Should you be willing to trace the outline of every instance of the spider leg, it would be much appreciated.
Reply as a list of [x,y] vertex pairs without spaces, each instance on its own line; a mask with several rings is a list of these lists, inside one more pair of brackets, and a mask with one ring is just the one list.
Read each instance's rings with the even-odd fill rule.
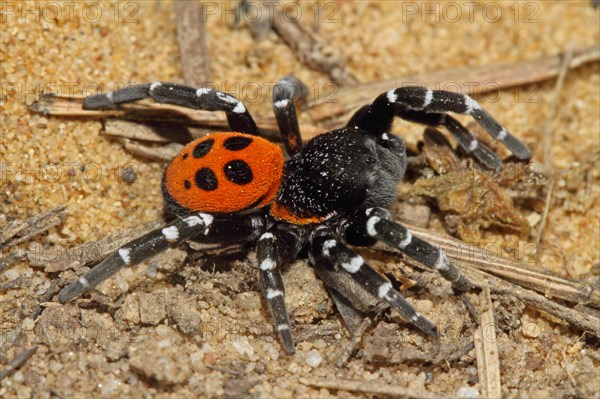
[[324,227],[315,231],[310,247],[310,255],[317,263],[325,260],[335,266],[339,266],[371,294],[380,299],[384,300],[397,310],[404,319],[410,322],[423,332],[437,339],[439,335],[438,331],[434,324],[417,311],[398,291],[393,288],[389,280],[372,268],[361,256],[337,239],[328,227]]
[[294,340],[291,331],[291,325],[284,298],[285,292],[282,274],[280,268],[282,261],[278,250],[277,237],[271,232],[265,232],[259,239],[257,243],[257,257],[260,269],[259,274],[262,294],[266,298],[275,327],[285,350],[289,354],[295,353]]
[[176,245],[190,238],[195,238],[201,241],[218,241],[235,242],[253,234],[264,226],[264,219],[255,215],[246,215],[244,219],[236,219],[234,223],[231,219],[221,221],[215,220],[213,215],[202,213],[197,213],[176,220],[163,227],[150,232],[128,243],[106,258],[87,273],[61,290],[58,298],[61,303],[65,303],[102,282],[123,268],[133,266]]
[[291,77],[286,77],[279,80],[274,86],[272,96],[273,108],[286,151],[290,157],[301,151],[302,147],[302,141],[295,107],[294,100],[302,95],[302,83],[296,79]]
[[350,222],[344,230],[347,237],[349,233],[354,237],[352,241],[361,236],[368,241],[373,239],[381,241],[390,246],[398,249],[407,255],[428,267],[437,271],[447,280],[451,282],[454,289],[459,292],[465,292],[475,288],[466,277],[462,276],[459,270],[449,260],[444,251],[423,240],[413,236],[411,232],[402,225],[391,220],[389,211],[383,208],[368,208],[355,213],[355,219]]
[[403,119],[431,126],[444,126],[455,138],[463,150],[467,153],[472,153],[474,157],[486,167],[490,169],[497,170],[501,169],[501,159],[488,147],[476,139],[471,132],[456,119],[447,114],[439,113],[427,113],[411,111],[399,111],[398,113]]
[[[518,159],[525,160],[531,158],[531,150],[523,143],[511,134],[503,127],[477,102],[468,95],[446,91],[428,89],[416,86],[411,86],[394,89],[380,95],[369,105],[362,108],[354,114],[348,125],[357,127],[372,132],[377,135],[389,132],[394,116],[415,120],[417,114],[444,114],[448,112],[470,115],[495,139],[503,143]],[[472,151],[476,150],[481,144],[473,138],[464,135],[464,131],[453,121],[443,123],[438,117],[437,121],[447,127],[461,142],[464,138],[466,147]],[[428,124],[436,122],[436,117],[419,119],[419,122]],[[470,142],[466,143],[467,138]]]
[[138,101],[146,98],[150,98],[159,103],[171,104],[193,109],[212,111],[221,111],[225,112],[228,122],[232,130],[253,135],[260,135],[257,125],[243,103],[235,97],[229,94],[209,88],[195,88],[175,83],[156,82],[144,84],[135,85],[114,91],[85,97],[83,104],[83,109],[111,109],[121,104]]

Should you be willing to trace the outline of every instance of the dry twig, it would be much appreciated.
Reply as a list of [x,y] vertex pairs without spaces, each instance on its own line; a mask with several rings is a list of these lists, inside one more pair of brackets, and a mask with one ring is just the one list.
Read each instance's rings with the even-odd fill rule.
[[555,180],[553,176],[549,180],[548,190],[546,196],[544,209],[538,230],[537,234],[536,243],[536,248],[540,248],[543,232],[545,228],[549,211],[551,204],[551,200],[553,192]]
[[49,302],[52,298],[58,291],[58,280],[52,280],[50,286],[39,298],[38,304],[35,307],[30,317],[35,320],[40,316],[43,310],[42,304]]
[[300,325],[296,326],[295,335],[297,342],[309,341],[313,341],[319,338],[324,337],[333,336],[340,333],[340,330],[336,323],[324,322],[318,325]]
[[299,60],[311,68],[322,71],[328,74],[335,83],[340,86],[357,84],[358,80],[346,69],[338,58],[332,54],[332,50],[326,48],[325,41],[316,34],[305,29],[297,20],[285,17],[281,9],[276,9],[272,16],[272,23],[273,27],[278,34],[296,53]]
[[475,332],[474,338],[477,360],[477,365],[479,380],[482,387],[482,396],[486,398],[501,398],[501,386],[500,373],[499,354],[496,335],[496,326],[494,318],[494,310],[489,288],[484,288],[481,297],[481,323]]
[[570,49],[564,53],[564,58],[561,63],[555,88],[553,93],[548,118],[544,130],[544,138],[543,143],[544,155],[544,169],[546,173],[551,174],[552,166],[552,146],[554,129],[553,128],[554,123],[553,122],[558,112],[559,97],[563,87],[565,77],[570,65],[573,53]]
[[[246,21],[251,34],[255,41],[262,41],[266,39],[273,30],[269,15],[270,13],[261,11],[255,14],[256,17]],[[247,0],[241,0],[238,7],[236,7],[236,11],[234,23],[234,29],[238,28],[243,17],[243,15],[249,14],[251,7],[257,5]]]
[[[143,102],[126,104],[112,110],[82,110],[83,97],[44,95],[30,106],[30,111],[46,115],[76,117],[102,118],[117,117],[133,121],[152,123],[157,122],[166,122],[188,126],[195,126],[215,130],[228,130],[229,126],[223,113],[195,110],[164,104],[149,102]],[[265,118],[255,117],[255,121],[260,130],[269,139],[280,140],[279,130],[275,118]],[[300,130],[305,141],[323,132],[323,129],[310,125],[301,125]]]
[[[573,54],[572,50],[566,52],[559,72],[550,107],[550,112],[544,130],[543,150],[544,168],[545,172],[552,177],[552,145],[554,133],[553,127],[555,118],[558,111],[558,106],[560,94],[563,86],[565,77],[569,67]],[[554,178],[550,178],[544,211],[542,217],[536,240],[536,248],[540,248],[543,232],[545,228],[550,207],[554,184]]]
[[11,375],[23,365],[30,358],[34,355],[38,348],[39,347],[35,346],[20,353],[11,361],[7,367],[0,371],[0,381],[7,377]]
[[420,390],[370,381],[361,380],[331,379],[300,378],[299,382],[304,385],[336,390],[360,392],[364,393],[411,398],[446,398],[448,397],[440,393],[424,390]]
[[102,259],[126,243],[147,233],[161,226],[165,222],[159,219],[126,231],[118,233],[97,241],[86,243],[62,252],[60,256],[55,257],[51,259],[37,258],[36,252],[28,254],[32,266],[42,266],[46,272],[57,272],[69,269],[75,269]]
[[151,160],[165,162],[172,160],[182,149],[184,146],[178,143],[171,143],[161,146],[149,146],[136,141],[124,138],[119,138],[115,140],[120,142],[128,152],[145,158]]
[[339,355],[336,361],[336,367],[343,367],[346,363],[353,352],[362,339],[367,330],[373,323],[376,319],[385,309],[389,308],[388,303],[380,302],[373,311],[374,316],[370,316],[364,317],[362,321],[353,333],[352,339],[350,341],[342,350]]
[[20,276],[16,278],[15,279],[3,284],[0,284],[0,293],[3,293],[9,290],[15,289],[20,287],[26,284],[28,282],[22,277],[24,276]]
[[544,294],[547,298],[556,298],[575,303],[587,304],[600,309],[600,291],[594,287],[550,274],[544,273],[527,268],[525,264],[502,257],[486,250],[466,243],[457,239],[415,226],[404,223],[418,237],[432,243],[446,251],[449,257],[458,262],[492,274]]
[[395,364],[417,363],[421,365],[425,363],[435,365],[444,364],[448,364],[460,359],[471,352],[474,347],[474,343],[471,334],[465,334],[460,340],[449,342],[442,341],[430,342],[425,346],[417,349],[414,345],[408,344],[399,344],[397,338],[387,330],[391,325],[385,325],[379,324],[375,329],[374,333],[365,341],[363,350],[365,361],[388,366]]
[[17,245],[34,237],[43,233],[53,227],[61,224],[66,219],[66,207],[62,205],[32,217],[25,221],[20,223],[14,223],[10,226],[4,227],[0,233],[0,249],[6,248],[12,246]]
[[20,260],[26,257],[26,253],[22,251],[18,251],[14,253],[12,253],[4,257],[0,258],[0,273],[6,270],[11,266]]
[[[526,268],[518,263],[493,255],[481,248],[475,248],[455,239],[444,237],[428,231],[407,225],[415,235],[442,248],[447,252],[448,256],[462,266],[461,271],[476,287],[483,288],[489,287],[494,294],[512,295],[526,304],[555,316],[596,336],[600,337],[600,319],[590,307],[583,306],[587,311],[580,310],[582,302],[599,308],[600,292],[593,287],[582,284],[555,276],[536,272]],[[575,308],[566,306],[547,298],[553,297],[579,303]],[[419,263],[404,256],[405,262],[419,268],[423,268]],[[521,285],[543,292],[545,296],[528,289],[521,287]],[[498,274],[501,278],[494,276]]]
[[194,87],[205,87],[210,81],[210,57],[206,40],[204,7],[200,1],[178,0],[174,3],[177,31],[184,82]]
[[510,295],[518,298],[528,305],[551,314],[564,321],[596,336],[600,338],[600,318],[582,312],[575,309],[564,306],[530,290],[521,287],[517,285],[496,277],[492,275],[470,267],[463,267],[462,270],[464,275],[476,286],[482,288],[489,287],[492,293]]

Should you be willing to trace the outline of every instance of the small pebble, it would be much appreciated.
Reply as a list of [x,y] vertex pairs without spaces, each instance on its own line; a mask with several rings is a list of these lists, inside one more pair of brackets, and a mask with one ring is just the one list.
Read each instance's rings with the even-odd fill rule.
[[19,277],[19,271],[18,271],[14,269],[10,269],[6,271],[3,274],[7,280],[10,281],[14,280]]
[[103,384],[98,384],[100,385],[102,395],[109,395],[114,394],[121,382],[114,377],[115,376],[110,376],[108,380]]
[[535,338],[539,337],[540,333],[540,329],[537,325],[533,323],[525,322],[524,324],[523,322],[521,329],[524,336],[528,338]]
[[244,358],[248,359],[252,357],[254,353],[254,350],[247,340],[242,338],[243,339],[237,339],[233,341],[233,345],[242,358]]
[[457,396],[463,398],[478,398],[479,396],[479,390],[473,387],[460,387],[457,392]]
[[277,360],[279,357],[279,349],[275,347],[272,343],[267,343],[265,344],[264,345],[264,349],[267,354],[268,357],[272,360]]
[[313,349],[313,350],[310,351],[305,359],[305,362],[310,366],[314,368],[318,367],[321,363],[323,359],[319,351]]
[[434,376],[433,373],[429,372],[426,373],[425,383],[430,383],[434,380]]
[[18,382],[23,382],[25,378],[24,379],[24,375],[20,370],[16,372],[15,372],[13,376],[12,377],[13,381]]
[[216,363],[218,359],[218,357],[216,353],[214,352],[208,352],[204,355],[203,360],[204,364],[208,365],[212,365]]
[[128,183],[132,183],[136,180],[137,176],[137,172],[136,169],[131,165],[129,165],[123,169],[121,176],[123,182]]
[[35,326],[35,321],[30,317],[26,317],[21,324],[22,329],[25,331],[31,331],[33,330]]
[[49,369],[55,374],[59,372],[63,369],[63,365],[59,362],[55,360],[51,360],[49,364]]
[[37,127],[42,128],[46,128],[47,126],[47,122],[48,122],[47,118],[42,118],[44,117],[40,118],[39,118],[37,123]]

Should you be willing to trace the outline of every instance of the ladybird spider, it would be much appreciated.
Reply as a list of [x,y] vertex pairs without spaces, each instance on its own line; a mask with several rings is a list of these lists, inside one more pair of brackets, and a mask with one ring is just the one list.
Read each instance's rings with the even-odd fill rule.
[[403,226],[393,221],[388,210],[396,198],[396,185],[403,177],[407,162],[403,140],[389,131],[395,117],[432,126],[445,126],[461,147],[488,168],[500,169],[501,162],[497,155],[481,143],[458,121],[446,113],[451,112],[469,115],[521,160],[530,158],[530,150],[492,118],[476,101],[466,95],[417,87],[401,87],[382,94],[356,112],[345,127],[321,134],[303,146],[293,100],[299,95],[298,86],[288,79],[282,79],[273,87],[273,108],[287,154],[287,161],[279,146],[262,138],[256,124],[243,103],[232,95],[207,88],[197,89],[178,84],[157,82],[87,97],[83,103],[86,109],[113,108],[121,104],[150,98],[157,102],[210,111],[224,111],[232,132],[212,133],[189,143],[168,165],[161,183],[166,207],[178,217],[172,222],[126,244],[60,292],[59,299],[63,304],[102,282],[124,267],[134,265],[188,239],[225,245],[242,242],[255,245],[262,293],[268,303],[275,328],[287,353],[294,353],[294,342],[284,298],[282,265],[296,259],[302,249],[307,247],[309,260],[313,268],[337,268],[346,272],[369,293],[387,302],[422,332],[434,337],[439,336],[435,325],[417,311],[388,280],[348,246],[370,246],[379,241],[397,249],[426,266],[437,271],[452,284],[455,292],[464,292],[472,288],[471,284],[448,259],[444,252],[414,236]]

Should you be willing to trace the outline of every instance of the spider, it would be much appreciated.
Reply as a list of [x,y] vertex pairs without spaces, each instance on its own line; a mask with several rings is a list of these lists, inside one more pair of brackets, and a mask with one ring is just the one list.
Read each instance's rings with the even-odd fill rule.
[[387,278],[374,269],[350,246],[371,246],[380,241],[438,272],[451,283],[454,290],[460,294],[474,287],[449,260],[443,251],[414,236],[402,225],[393,221],[389,209],[396,199],[396,186],[404,175],[407,161],[403,139],[389,132],[395,117],[431,126],[445,126],[460,146],[488,168],[499,169],[502,163],[497,155],[481,143],[457,120],[447,112],[470,115],[495,139],[501,142],[521,161],[531,157],[529,148],[509,133],[471,97],[461,94],[418,87],[400,87],[382,94],[356,112],[346,126],[322,134],[303,144],[299,130],[294,101],[301,93],[292,80],[285,78],[275,84],[272,97],[273,107],[288,159],[279,146],[261,137],[258,127],[243,103],[232,95],[208,88],[195,88],[173,83],[158,82],[138,85],[85,98],[84,109],[106,109],[147,98],[155,101],[194,109],[225,112],[231,132],[212,133],[191,142],[167,165],[162,181],[162,191],[166,208],[177,216],[174,221],[126,244],[60,292],[58,301],[65,303],[110,277],[122,268],[135,265],[188,239],[219,244],[247,243],[255,248],[261,291],[268,304],[274,325],[285,351],[294,354],[294,343],[289,315],[284,301],[283,265],[296,259],[304,249],[313,268],[333,268],[347,273],[369,293],[391,305],[404,319],[429,336],[438,337],[437,327],[413,307]]

